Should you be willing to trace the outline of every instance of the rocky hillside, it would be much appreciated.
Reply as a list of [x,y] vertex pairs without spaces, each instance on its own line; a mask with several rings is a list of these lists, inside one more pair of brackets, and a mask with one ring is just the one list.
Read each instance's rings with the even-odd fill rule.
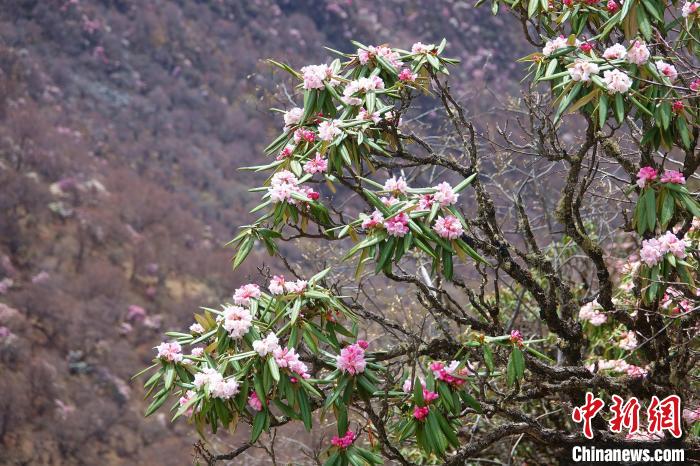
[[256,278],[253,268],[232,272],[223,245],[248,218],[250,178],[236,169],[254,161],[281,123],[267,109],[289,107],[294,86],[263,61],[271,56],[297,66],[326,60],[323,45],[351,51],[350,39],[408,47],[414,41],[432,42],[447,36],[450,55],[463,59],[453,83],[472,99],[473,112],[489,108],[489,92],[514,92],[519,74],[512,60],[529,52],[514,25],[461,1],[440,2],[438,7],[422,1],[288,0],[0,0],[0,375],[0,463],[41,465],[78,464],[187,464],[196,438],[186,425],[171,425],[164,415],[144,419],[141,383],[131,383],[129,378],[152,358],[152,348],[164,328],[185,328],[198,304],[214,305],[230,293],[241,280]]

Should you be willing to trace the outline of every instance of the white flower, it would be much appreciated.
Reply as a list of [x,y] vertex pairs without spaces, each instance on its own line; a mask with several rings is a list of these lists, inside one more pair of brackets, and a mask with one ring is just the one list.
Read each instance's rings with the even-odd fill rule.
[[435,46],[431,44],[429,45],[424,44],[420,42],[415,42],[412,46],[411,50],[412,54],[422,54],[430,52],[434,47]]
[[548,41],[547,41],[543,50],[543,55],[548,56],[555,52],[556,50],[574,45],[578,47],[580,44],[580,40],[576,39],[574,44],[568,44],[568,38],[561,36]]
[[319,124],[318,129],[319,134],[319,138],[324,141],[333,141],[337,135],[342,134],[342,130],[338,127],[339,120],[333,120],[331,121],[324,121]]
[[633,331],[628,331],[619,342],[618,345],[622,349],[631,351],[635,349],[638,345],[638,341],[636,337],[636,333]]
[[306,288],[308,283],[304,280],[298,280],[294,282],[285,282],[284,285],[285,290],[289,293],[302,293]]
[[223,326],[229,333],[231,337],[235,339],[243,337],[249,330],[252,324],[252,316],[249,310],[239,306],[229,306],[224,309],[222,319],[223,317]]
[[630,63],[641,65],[647,62],[650,56],[649,49],[643,41],[636,40],[632,41],[630,49],[627,51],[627,55],[626,60]]
[[690,2],[686,1],[682,8],[682,16],[686,18],[691,15],[695,14],[698,10],[700,7],[700,2]]
[[598,65],[589,61],[581,59],[576,59],[572,67],[570,67],[568,71],[573,81],[580,81],[589,82],[592,74],[598,74],[599,70]]
[[622,71],[618,70],[606,70],[604,73],[604,80],[607,88],[610,93],[626,93],[632,85],[632,81],[630,77]]
[[295,125],[299,123],[303,114],[303,108],[295,107],[284,113],[284,117],[285,127],[289,127]]
[[389,192],[396,193],[396,192],[400,193],[405,194],[408,188],[408,185],[403,177],[395,178],[397,177],[393,177],[386,180],[384,186],[384,190]]
[[272,353],[279,348],[279,340],[274,332],[270,332],[264,339],[260,340],[255,340],[252,345],[254,350],[262,357],[266,356],[268,354]]
[[209,383],[210,388],[212,396],[217,398],[228,399],[234,396],[238,393],[239,389],[239,385],[235,378],[230,378],[226,380],[223,379],[214,381]]
[[625,47],[621,44],[616,44],[612,46],[607,48],[604,52],[603,57],[608,60],[621,59],[626,57],[627,51]]
[[322,89],[325,87],[323,81],[332,78],[332,69],[327,65],[310,65],[302,68],[301,71],[303,75],[303,89]]
[[193,323],[189,328],[190,332],[193,334],[200,334],[204,333],[205,329],[204,328],[201,324],[197,323]]
[[661,74],[665,76],[672,82],[676,81],[678,74],[676,68],[672,65],[661,60],[657,60],[655,64],[657,69]]

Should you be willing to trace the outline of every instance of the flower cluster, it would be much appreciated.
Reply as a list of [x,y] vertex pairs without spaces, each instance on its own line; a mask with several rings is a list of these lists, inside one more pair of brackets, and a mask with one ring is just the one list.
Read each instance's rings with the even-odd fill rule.
[[512,330],[510,334],[510,342],[517,346],[522,348],[524,344],[523,341],[523,337],[520,331],[518,330]]
[[278,366],[282,368],[286,368],[300,376],[304,379],[310,378],[310,374],[308,372],[308,366],[299,359],[299,355],[296,353],[294,348],[284,348],[278,347],[273,352],[273,356]]
[[255,391],[252,391],[249,396],[247,403],[254,411],[258,412],[262,411],[262,403],[260,399],[258,397]]
[[284,202],[295,205],[298,201],[294,198],[294,194],[301,196],[309,201],[318,199],[318,193],[314,192],[312,188],[303,188],[299,186],[299,180],[294,174],[287,170],[281,170],[273,175],[268,192],[271,201],[275,203]]
[[645,166],[640,169],[637,174],[637,184],[640,188],[644,188],[657,179],[662,183],[685,184],[686,180],[684,176],[680,171],[672,170],[665,170],[660,179],[658,177],[658,171],[650,166]]
[[579,315],[579,319],[583,321],[588,321],[594,326],[599,326],[604,324],[607,320],[607,315],[601,312],[602,308],[598,303],[596,299],[590,302],[585,304],[580,308]]
[[272,295],[279,295],[289,293],[300,294],[306,289],[308,282],[304,280],[286,281],[283,275],[274,275],[267,287]]
[[386,46],[369,46],[366,48],[361,48],[357,50],[358,61],[363,65],[365,65],[376,57],[380,57],[392,66],[398,69],[401,65],[399,54]]
[[257,352],[259,356],[264,357],[269,354],[273,353],[280,348],[278,336],[273,332],[269,332],[267,336],[261,340],[255,340],[252,344],[253,350]]
[[311,65],[303,67],[301,70],[303,77],[303,88],[308,90],[311,89],[323,89],[325,86],[323,81],[328,81],[331,85],[335,84],[333,77],[333,71],[331,67],[325,64],[323,65]]
[[638,345],[638,342],[635,331],[629,331],[624,334],[622,339],[618,342],[618,346],[624,350],[630,351],[636,349]]
[[174,342],[163,342],[155,348],[157,351],[157,357],[165,361],[172,362],[181,362],[183,358],[181,345],[179,343],[172,341]]
[[366,363],[364,356],[367,345],[362,339],[356,343],[344,347],[336,358],[337,366],[340,371],[352,375],[356,375],[365,371]]
[[385,85],[383,80],[376,75],[371,77],[363,77],[348,83],[343,91],[343,95],[340,100],[347,105],[352,106],[358,106],[362,104],[362,100],[356,95],[363,93],[384,89]]
[[414,408],[413,417],[416,419],[420,421],[424,420],[428,415],[430,410],[429,406],[417,406]]
[[204,368],[202,371],[195,374],[193,385],[198,389],[207,388],[214,398],[229,399],[236,395],[239,389],[239,385],[236,379],[232,377],[227,379],[214,368]]
[[679,239],[673,232],[668,231],[658,238],[651,238],[642,242],[642,248],[640,252],[641,261],[651,268],[661,262],[666,254],[670,253],[677,258],[682,259],[686,257],[686,249],[689,245],[687,241],[683,239]]
[[249,330],[252,324],[252,316],[249,310],[240,306],[228,306],[225,307],[221,316],[217,317],[217,322],[222,324],[223,327],[228,331],[231,338],[235,339],[242,338]]
[[257,299],[261,296],[261,292],[259,286],[255,284],[247,284],[235,290],[233,297],[234,302],[236,305],[248,307],[251,299]]
[[334,436],[331,441],[332,445],[342,449],[346,449],[352,445],[356,438],[356,434],[349,429],[343,437],[338,436]]
[[686,1],[683,6],[682,9],[682,15],[684,18],[688,18],[689,16],[696,15],[698,11],[699,8],[700,10],[700,2],[694,2]]
[[468,368],[464,367],[457,371],[458,366],[460,365],[459,361],[453,361],[446,367],[444,363],[436,361],[430,364],[430,369],[436,379],[444,382],[456,387],[460,387],[466,383],[465,377],[471,373]]
[[451,215],[444,217],[438,217],[433,227],[435,231],[440,237],[451,240],[461,237],[464,232],[462,225],[459,219]]
[[[598,370],[607,370],[615,372],[624,373],[631,377],[645,377],[648,373],[647,369],[637,366],[628,363],[622,359],[617,359],[613,360],[601,360],[597,362]],[[589,371],[594,372],[596,364],[592,364],[587,366],[586,366]]]

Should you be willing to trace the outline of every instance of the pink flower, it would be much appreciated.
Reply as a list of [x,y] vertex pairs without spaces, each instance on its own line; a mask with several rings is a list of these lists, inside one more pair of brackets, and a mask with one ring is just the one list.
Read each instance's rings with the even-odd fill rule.
[[258,397],[255,391],[252,391],[248,398],[248,404],[254,411],[258,412],[262,411],[262,403],[260,399]]
[[627,369],[626,371],[628,376],[635,378],[640,378],[645,377],[648,373],[648,371],[644,368],[632,365],[628,365]]
[[275,275],[271,280],[268,286],[271,294],[275,295],[284,294],[284,287],[285,281],[284,276],[280,275]]
[[449,366],[445,366],[442,362],[432,362],[429,367],[436,379],[443,381],[456,387],[460,387],[467,382],[464,377],[471,374],[470,370],[468,368],[464,367],[456,373],[460,361],[452,361]]
[[690,245],[684,239],[680,239],[673,233],[668,230],[665,234],[658,238],[658,248],[662,254],[671,253],[676,257],[683,260],[686,256],[686,248]]
[[433,187],[436,191],[433,195],[433,200],[439,203],[442,207],[446,207],[455,204],[459,198],[459,194],[455,193],[451,185],[446,182],[443,182]]
[[364,349],[358,344],[351,344],[342,349],[340,355],[336,356],[337,366],[340,371],[344,373],[348,373],[354,375],[364,372],[366,366],[366,362],[364,358]]
[[366,340],[361,339],[357,341],[357,345],[361,347],[364,351],[365,350],[368,348],[369,344]]
[[630,351],[635,349],[639,345],[636,337],[636,333],[633,331],[628,331],[618,343],[618,346],[624,350]]
[[413,82],[417,79],[416,73],[412,72],[410,68],[403,68],[399,74],[399,77],[398,75],[400,81],[409,82]]
[[640,169],[637,174],[637,185],[641,188],[645,188],[649,182],[656,180],[658,174],[657,170],[650,166],[645,166]]
[[433,228],[440,237],[451,240],[459,238],[464,232],[463,228],[460,221],[455,217],[450,215],[445,217],[438,217]]
[[430,391],[424,388],[422,393],[424,399],[426,403],[430,403],[435,400],[439,398],[439,395],[435,392]]
[[383,226],[384,218],[381,212],[375,209],[375,211],[369,216],[363,214],[362,229],[367,230]]
[[258,299],[261,295],[260,287],[256,284],[247,284],[235,290],[233,297],[234,303],[241,306],[250,306],[250,299]]
[[684,409],[682,415],[685,420],[690,424],[700,421],[700,407],[696,407],[695,409],[689,408]]
[[128,308],[127,319],[128,321],[137,320],[143,320],[146,316],[146,312],[144,308],[140,306],[136,305],[130,305]]
[[675,101],[674,101],[672,105],[672,109],[673,113],[678,114],[682,113],[684,106],[683,101],[679,100]]
[[428,406],[418,407],[417,405],[414,409],[413,417],[418,420],[422,421],[428,416],[430,409]]
[[294,133],[293,139],[295,144],[299,144],[302,140],[311,143],[315,141],[316,134],[312,130],[304,128],[298,128]]
[[606,49],[603,54],[603,57],[608,60],[611,60],[625,58],[627,54],[626,48],[621,44],[614,44]]
[[619,9],[619,5],[613,0],[608,0],[607,5],[607,9],[610,14],[614,13]]
[[607,315],[599,311],[599,309],[602,309],[596,300],[594,300],[585,304],[580,308],[579,315],[579,319],[590,322],[594,326],[599,326],[603,324],[607,321]]
[[657,69],[661,74],[665,76],[672,82],[673,82],[677,79],[678,73],[675,67],[670,64],[660,60],[655,63]]
[[196,347],[191,350],[191,355],[195,357],[200,357],[204,355],[204,348],[200,347]]
[[239,385],[236,379],[234,378],[225,379],[221,378],[214,381],[210,381],[209,384],[211,395],[216,398],[226,399],[230,399],[238,393],[239,389]]
[[253,341],[252,346],[254,351],[258,353],[261,358],[271,353],[280,348],[279,344],[279,340],[277,336],[274,332],[269,332],[267,336],[261,340],[257,340]]
[[218,321],[223,322],[223,327],[228,331],[231,338],[236,339],[243,337],[248,331],[252,325],[252,316],[249,310],[239,306],[227,306],[224,310],[222,316],[219,316]]
[[[192,390],[188,390],[179,400],[179,404],[181,407],[187,405],[191,400],[195,398],[196,394],[196,392]],[[192,415],[194,411],[193,407],[190,407],[185,413],[185,415],[189,417],[192,416]]]
[[686,180],[684,176],[680,171],[672,170],[665,170],[660,180],[660,182],[664,183],[685,184]]
[[510,334],[510,339],[511,343],[520,347],[524,346],[523,345],[523,337],[520,331],[518,330],[512,330]]
[[280,153],[276,158],[276,160],[281,160],[285,158],[287,158],[291,156],[294,150],[294,146],[288,145],[280,152]]
[[321,154],[317,153],[315,158],[306,162],[303,168],[307,173],[311,174],[322,173],[326,171],[328,167],[328,162],[326,158],[322,158]]
[[383,195],[380,199],[382,202],[386,207],[390,207],[400,202],[397,198],[392,195],[388,197],[384,196]]
[[685,18],[696,13],[700,7],[700,2],[690,1],[686,1],[683,6],[682,9],[682,16]]
[[631,46],[627,53],[626,60],[630,63],[638,65],[642,65],[647,62],[650,56],[649,49],[643,41],[636,40],[631,42]]
[[306,379],[310,378],[306,364],[301,361],[296,353],[294,348],[283,348],[279,347],[273,351],[273,356],[279,367],[288,369]]
[[303,89],[324,89],[324,80],[332,79],[332,69],[327,65],[311,65],[300,68],[303,76]]
[[284,113],[285,128],[290,127],[299,123],[303,115],[304,109],[296,107]]
[[[593,49],[593,45],[589,42],[585,42],[580,45],[580,50],[585,53],[588,53]],[[572,0],[568,0],[570,1],[571,4],[572,2]]]
[[292,282],[285,282],[284,286],[285,290],[289,293],[293,293],[300,294],[306,289],[308,282],[304,280],[299,280]]
[[408,233],[409,229],[407,225],[409,221],[407,214],[403,212],[389,219],[384,222],[384,226],[387,230],[388,234],[397,237],[403,237]]
[[434,47],[435,46],[431,44],[429,45],[424,44],[420,42],[417,42],[412,45],[411,52],[413,54],[420,54],[429,53]]
[[397,177],[393,177],[386,180],[384,186],[384,190],[390,193],[397,194],[406,194],[408,187],[407,183],[403,177],[395,178]]
[[689,86],[690,88],[693,92],[697,92],[700,91],[700,79],[695,79],[697,80],[692,81]]
[[429,210],[432,208],[433,200],[433,195],[429,194],[425,194],[420,197],[418,206],[420,210]]
[[366,109],[363,108],[362,107],[358,113],[358,118],[362,120],[370,120],[374,122],[374,123],[378,123],[381,121],[381,117],[379,113],[380,112],[374,112],[370,114]]
[[322,121],[318,126],[318,130],[319,138],[323,141],[329,142],[334,140],[338,135],[342,134],[342,130],[338,127],[340,120],[333,120],[331,121]]
[[342,449],[346,449],[352,445],[356,438],[356,435],[349,429],[343,437],[334,436],[331,441],[332,445]]
[[158,346],[154,348],[157,350],[157,357],[163,360],[170,362],[181,362],[183,358],[181,345],[177,342],[174,341],[170,342],[163,342]]
[[192,334],[200,334],[204,333],[205,329],[204,328],[201,324],[197,323],[192,323],[194,324],[190,325],[189,329]]
[[[411,379],[409,376],[404,382],[402,386],[402,391],[405,393],[409,394],[412,392],[413,384]],[[426,384],[425,385],[425,381],[422,377],[419,379],[423,388],[425,388]]]
[[642,241],[642,248],[640,254],[641,261],[649,267],[655,266],[663,257],[665,253],[662,249],[662,247],[658,240],[654,238],[646,240]]

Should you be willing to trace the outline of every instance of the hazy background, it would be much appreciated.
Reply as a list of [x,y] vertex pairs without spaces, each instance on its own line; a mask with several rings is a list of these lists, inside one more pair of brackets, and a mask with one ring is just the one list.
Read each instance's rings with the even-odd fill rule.
[[[187,328],[198,305],[217,305],[243,281],[256,280],[254,263],[268,260],[262,252],[240,271],[230,271],[230,251],[222,247],[247,220],[257,197],[246,192],[257,180],[236,168],[263,161],[261,150],[282,129],[281,117],[267,109],[291,107],[295,84],[263,61],[271,57],[297,67],[331,60],[323,45],[344,51],[354,50],[349,40],[407,48],[417,40],[428,43],[448,38],[446,55],[462,59],[450,82],[482,125],[488,124],[495,106],[517,93],[522,75],[513,60],[532,51],[522,38],[520,26],[505,14],[493,19],[487,6],[476,11],[465,1],[238,0],[0,0],[0,464],[177,465],[190,463],[196,434],[182,421],[172,425],[165,413],[144,420],[142,380],[131,383],[130,376],[149,363],[163,330]],[[321,442],[294,429],[286,434],[310,446]],[[255,450],[238,464],[260,464]],[[236,444],[237,438],[223,438],[217,449]]]

